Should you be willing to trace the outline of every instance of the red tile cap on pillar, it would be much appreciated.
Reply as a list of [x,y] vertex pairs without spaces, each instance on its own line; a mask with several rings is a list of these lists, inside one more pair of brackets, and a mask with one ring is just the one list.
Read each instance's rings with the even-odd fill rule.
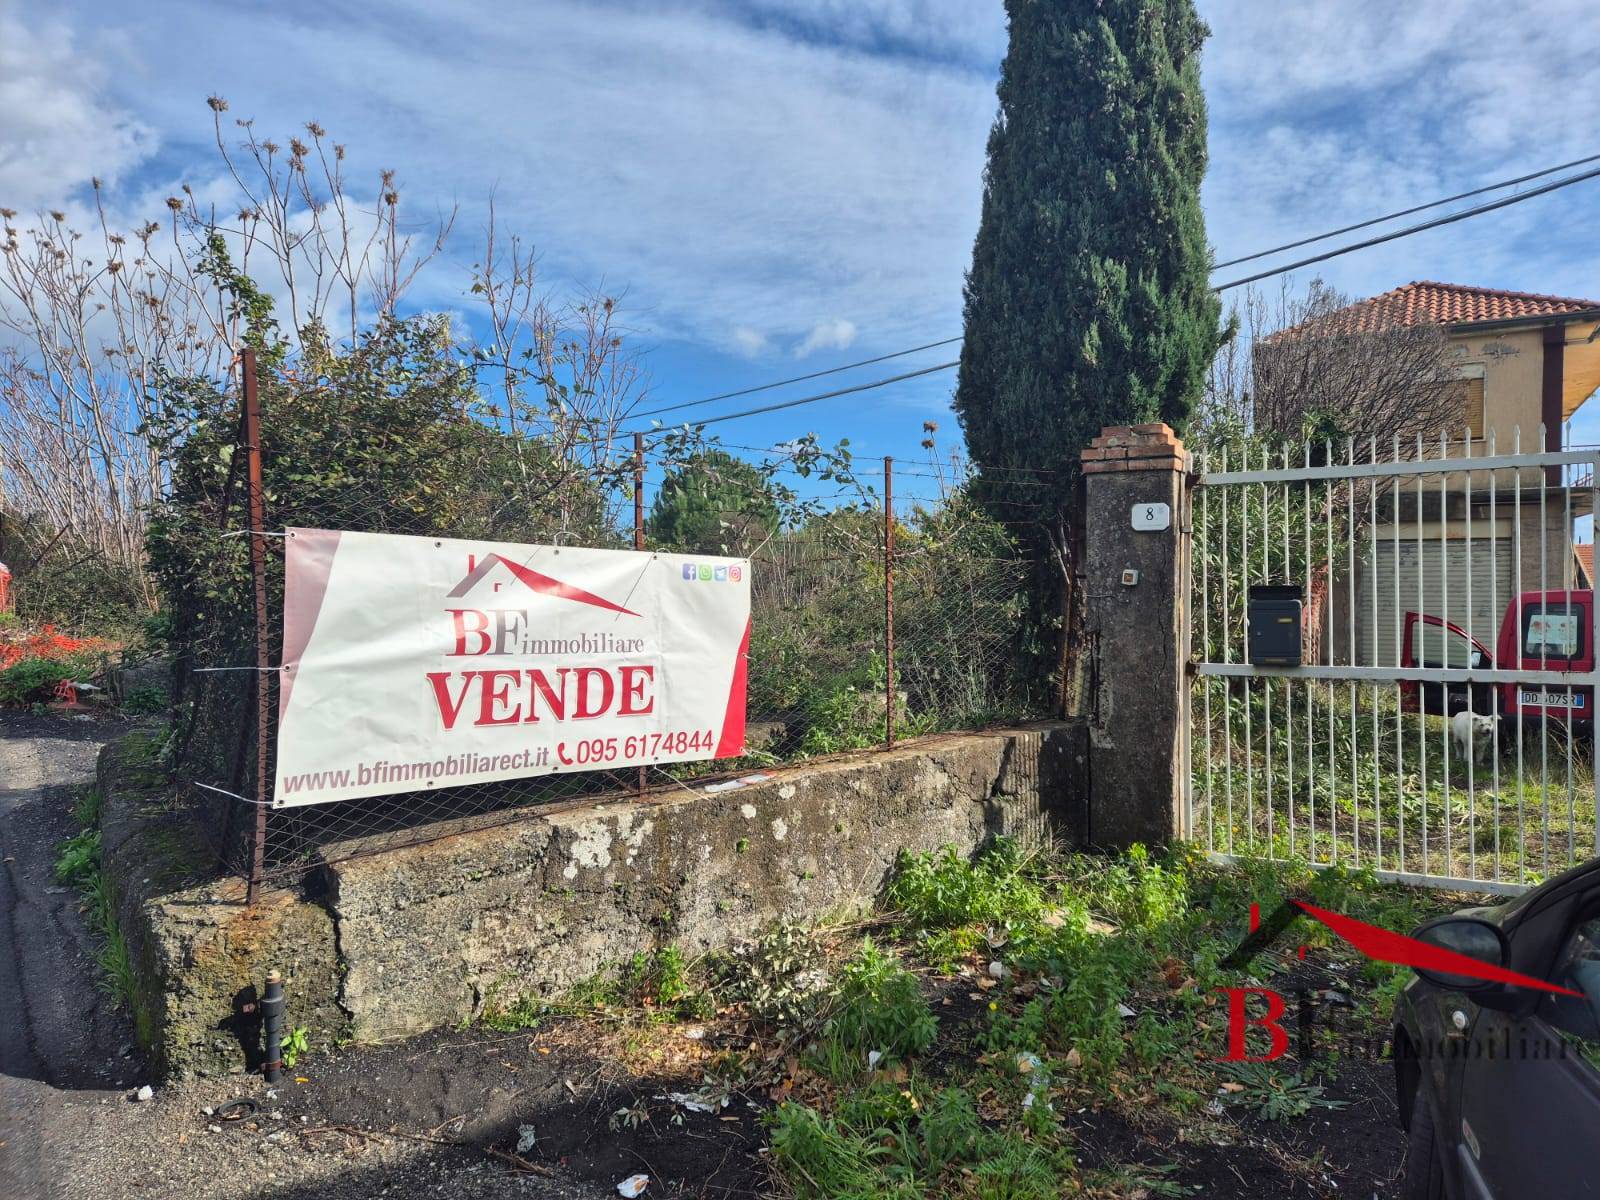
[[1181,441],[1165,422],[1151,422],[1133,426],[1108,426],[1102,432],[1080,456],[1085,474],[1129,470],[1187,470],[1188,456]]

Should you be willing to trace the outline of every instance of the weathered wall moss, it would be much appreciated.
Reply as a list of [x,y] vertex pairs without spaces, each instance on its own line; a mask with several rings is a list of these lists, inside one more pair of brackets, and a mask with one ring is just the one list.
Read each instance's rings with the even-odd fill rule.
[[135,957],[157,1058],[171,1075],[219,1073],[246,1066],[233,1018],[238,995],[274,966],[286,973],[290,1025],[309,1025],[315,1038],[385,1039],[474,1018],[495,998],[557,994],[621,959],[672,944],[697,953],[758,932],[779,919],[808,920],[862,910],[878,898],[901,850],[934,850],[948,843],[971,853],[995,836],[1072,839],[1083,826],[1085,741],[1081,727],[1051,722],[1024,729],[923,739],[904,748],[769,772],[766,779],[724,792],[696,789],[539,815],[417,846],[347,857],[359,844],[326,846],[317,896],[275,891],[248,909],[237,881],[201,882],[157,868],[152,844],[165,841],[171,862],[173,821],[126,767],[133,750],[124,742],[108,747],[101,764],[108,867],[119,879],[121,920]]
[[274,966],[286,975],[288,1026],[308,1026],[315,1042],[344,1037],[350,1022],[338,1002],[340,971],[332,917],[325,907],[295,892],[270,892],[254,907],[246,907],[241,883],[213,877],[213,857],[187,816],[171,810],[148,763],[148,734],[135,734],[106,746],[99,760],[103,868],[135,971],[134,1017],[138,1037],[164,1075],[175,1078],[226,1073],[253,1067],[258,1038],[255,1019],[238,1009]]

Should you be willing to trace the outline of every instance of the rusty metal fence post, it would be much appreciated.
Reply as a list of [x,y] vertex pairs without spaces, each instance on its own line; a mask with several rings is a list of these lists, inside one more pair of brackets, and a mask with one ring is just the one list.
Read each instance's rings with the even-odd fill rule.
[[895,742],[895,714],[896,706],[895,681],[894,578],[895,554],[895,526],[893,500],[892,456],[884,456],[885,598],[886,713],[886,748],[893,749]]
[[[643,498],[644,490],[644,433],[634,433],[633,492],[634,522],[634,549],[642,552],[645,548],[645,534]],[[636,792],[642,798],[647,789],[647,767],[639,766],[637,773]]]
[[270,661],[266,571],[265,523],[261,447],[261,419],[255,351],[247,346],[242,353],[243,415],[245,448],[247,459],[248,517],[251,571],[254,593],[256,667],[256,763],[255,816],[246,904],[254,904],[260,891],[264,865],[267,825],[270,679]]

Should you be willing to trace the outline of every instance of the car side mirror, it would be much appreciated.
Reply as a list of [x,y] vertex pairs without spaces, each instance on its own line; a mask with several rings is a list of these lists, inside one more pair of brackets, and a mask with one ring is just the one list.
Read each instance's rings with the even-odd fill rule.
[[1412,935],[1415,939],[1443,952],[1434,963],[1413,966],[1419,977],[1441,988],[1466,994],[1477,999],[1504,992],[1504,984],[1469,973],[1474,962],[1503,970],[1509,961],[1509,945],[1503,931],[1496,925],[1476,917],[1448,916],[1425,924]]

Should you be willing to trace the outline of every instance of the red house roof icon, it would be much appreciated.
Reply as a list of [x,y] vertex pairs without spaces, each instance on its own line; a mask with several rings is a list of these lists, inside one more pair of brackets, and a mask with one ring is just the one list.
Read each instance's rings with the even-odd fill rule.
[[549,576],[506,558],[498,553],[491,553],[473,565],[466,576],[447,594],[448,598],[460,598],[466,595],[497,566],[503,566],[520,582],[535,592],[587,604],[624,615],[636,616],[640,614],[587,591]]

